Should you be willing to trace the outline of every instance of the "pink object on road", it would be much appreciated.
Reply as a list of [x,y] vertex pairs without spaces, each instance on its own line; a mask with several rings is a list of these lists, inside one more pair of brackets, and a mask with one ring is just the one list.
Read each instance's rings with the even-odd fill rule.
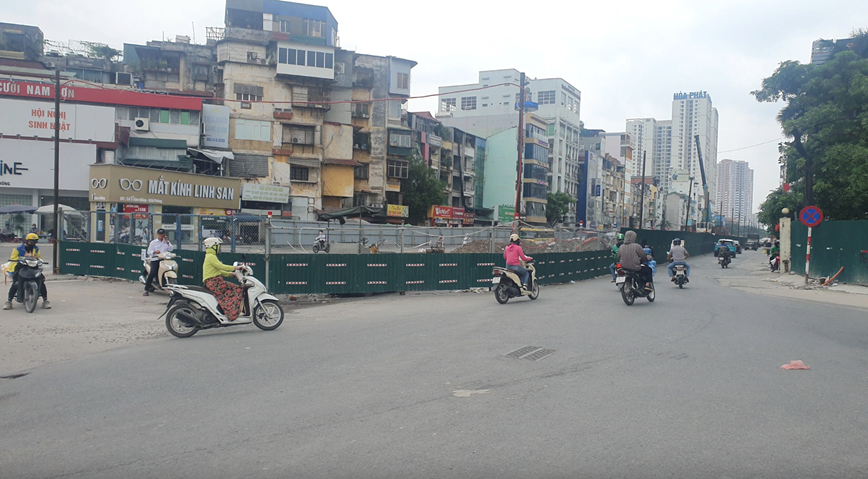
[[795,360],[787,364],[781,366],[781,369],[790,370],[809,370],[810,368],[809,366],[805,365],[803,361],[799,360]]

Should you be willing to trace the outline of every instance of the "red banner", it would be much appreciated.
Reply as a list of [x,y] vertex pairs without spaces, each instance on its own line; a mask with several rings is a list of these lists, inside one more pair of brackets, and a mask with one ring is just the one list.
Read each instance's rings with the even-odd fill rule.
[[465,209],[463,208],[459,208],[455,207],[457,208],[453,208],[452,215],[452,219],[464,220],[465,216]]
[[[61,85],[61,100],[85,103],[137,106],[198,111],[202,110],[202,98],[188,97],[147,93],[125,89],[79,87],[68,85]],[[55,100],[54,85],[50,83],[37,83],[13,80],[0,80],[0,96],[9,96]]]
[[141,213],[139,214],[134,214],[133,217],[135,219],[148,219],[147,213],[149,212],[148,205],[132,204],[124,204],[123,209],[123,213]]
[[434,218],[451,219],[453,216],[453,208],[448,206],[432,206],[429,212],[429,217]]

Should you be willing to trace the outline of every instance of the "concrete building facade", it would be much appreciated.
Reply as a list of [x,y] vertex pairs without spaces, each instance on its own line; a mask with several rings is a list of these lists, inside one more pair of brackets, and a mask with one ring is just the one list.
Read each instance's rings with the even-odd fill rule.
[[719,215],[724,217],[727,223],[731,222],[746,224],[751,217],[753,210],[753,203],[754,170],[749,167],[749,163],[745,161],[724,159],[717,164],[717,203],[719,207]]

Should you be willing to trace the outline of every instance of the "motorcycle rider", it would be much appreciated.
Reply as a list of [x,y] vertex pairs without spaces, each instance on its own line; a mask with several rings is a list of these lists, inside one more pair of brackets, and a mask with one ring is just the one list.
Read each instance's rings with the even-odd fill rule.
[[142,296],[149,296],[150,292],[156,291],[151,285],[158,275],[161,261],[158,256],[159,254],[173,251],[174,247],[167,239],[164,228],[157,229],[155,240],[151,241],[147,250],[147,255],[150,265],[150,271],[145,284],[145,290]]
[[506,268],[518,274],[520,278],[522,289],[527,290],[527,284],[530,274],[521,264],[519,259],[526,261],[531,261],[533,258],[524,255],[523,250],[520,245],[520,238],[518,234],[512,234],[510,237],[510,244],[505,248],[504,255],[506,262]]
[[673,246],[667,255],[670,262],[668,269],[668,274],[671,280],[674,281],[674,274],[673,270],[676,265],[684,265],[686,268],[686,276],[689,282],[690,266],[685,261],[689,256],[689,254],[685,248],[681,245],[681,241],[678,237],[673,240]]
[[731,255],[732,257],[732,252],[726,243],[720,242],[717,247],[717,251],[718,257],[724,257],[724,261],[730,261]]
[[203,284],[214,296],[229,321],[234,321],[239,316],[243,301],[243,288],[238,285],[224,281],[223,277],[232,275],[234,271],[241,270],[243,266],[237,266],[225,265],[219,261],[218,256],[222,242],[219,238],[209,237],[202,242],[207,252],[203,264]]
[[617,276],[616,269],[617,257],[618,251],[622,244],[624,240],[624,234],[618,232],[617,237],[617,243],[612,246],[612,254],[613,262],[609,267],[613,278],[612,283],[616,282]]
[[652,283],[652,270],[647,264],[649,259],[642,246],[636,243],[637,234],[633,231],[627,231],[625,235],[624,242],[618,250],[617,259],[623,269],[638,273],[640,279],[644,281],[646,290],[653,290]]
[[320,244],[321,247],[324,247],[326,243],[326,237],[323,231],[324,230],[319,230],[319,235],[317,236],[315,240],[315,244]]
[[[18,262],[21,257],[34,257],[41,260],[40,252],[37,243],[39,239],[38,234],[31,233],[26,236],[23,244],[13,250],[10,259],[9,271],[14,272],[12,283],[9,291],[7,301],[4,303],[3,310],[12,310],[12,301],[17,293],[19,276],[17,270]],[[38,278],[40,296],[43,298],[42,309],[51,309],[51,305],[47,298],[47,290],[45,284],[44,276],[40,275]]]

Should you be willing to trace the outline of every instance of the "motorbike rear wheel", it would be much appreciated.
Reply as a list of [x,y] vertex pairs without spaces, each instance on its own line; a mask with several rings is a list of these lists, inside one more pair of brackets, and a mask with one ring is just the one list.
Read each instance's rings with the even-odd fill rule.
[[27,282],[23,287],[25,288],[24,295],[24,303],[25,309],[27,313],[31,313],[34,311],[39,297],[37,284],[34,282]]
[[320,247],[318,243],[315,243],[313,246],[312,250],[314,254],[318,253],[320,251]]
[[264,300],[254,308],[253,315],[253,321],[256,326],[262,330],[269,331],[276,329],[281,325],[284,319],[284,311],[277,301],[271,300]]
[[189,303],[182,302],[174,305],[169,311],[166,316],[166,327],[171,334],[179,338],[187,338],[193,336],[199,330],[199,326],[190,326],[183,321],[182,318],[187,318],[191,321],[195,321],[196,311]]
[[622,298],[625,304],[629,306],[632,306],[635,300],[633,292],[633,280],[628,278],[627,282],[624,283],[621,288],[621,292]]
[[506,304],[510,298],[508,290],[508,285],[501,283],[495,288],[494,292],[495,298],[499,304]]
[[680,289],[683,289],[683,285],[684,283],[683,279],[678,278],[677,282]]

